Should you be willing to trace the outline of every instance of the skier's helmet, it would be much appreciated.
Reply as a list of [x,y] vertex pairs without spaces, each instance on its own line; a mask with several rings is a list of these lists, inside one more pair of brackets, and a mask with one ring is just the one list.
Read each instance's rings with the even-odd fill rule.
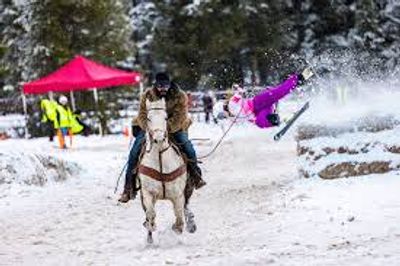
[[66,96],[62,95],[58,98],[60,99],[58,100],[60,104],[65,105],[68,103],[68,98]]

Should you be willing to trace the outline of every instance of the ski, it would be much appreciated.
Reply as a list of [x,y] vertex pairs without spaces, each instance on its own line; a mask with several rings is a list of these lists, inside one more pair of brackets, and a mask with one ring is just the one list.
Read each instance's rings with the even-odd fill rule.
[[279,141],[283,135],[287,132],[294,123],[309,107],[309,102],[306,102],[302,107],[301,109],[300,109],[295,113],[293,115],[282,129],[274,135],[274,139],[275,141]]

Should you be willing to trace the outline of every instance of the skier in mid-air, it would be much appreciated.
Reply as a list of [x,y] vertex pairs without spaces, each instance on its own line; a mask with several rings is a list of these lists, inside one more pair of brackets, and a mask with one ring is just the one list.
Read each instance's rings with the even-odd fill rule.
[[276,110],[276,105],[278,101],[293,91],[297,86],[302,84],[314,75],[314,74],[310,68],[306,68],[301,74],[293,74],[289,76],[289,78],[282,83],[274,87],[268,87],[266,88],[255,96],[251,98],[244,98],[244,89],[235,84],[233,87],[235,93],[230,99],[228,107],[230,112],[235,116],[246,119],[255,123],[259,128],[267,128],[280,125],[280,117]]

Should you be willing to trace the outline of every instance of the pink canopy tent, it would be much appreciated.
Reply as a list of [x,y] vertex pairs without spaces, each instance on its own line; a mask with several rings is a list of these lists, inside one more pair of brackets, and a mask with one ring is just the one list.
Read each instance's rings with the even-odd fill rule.
[[75,103],[73,91],[93,89],[94,97],[97,104],[98,100],[97,89],[99,89],[121,85],[134,85],[139,83],[142,91],[141,75],[136,72],[129,72],[111,68],[100,64],[79,55],[54,72],[40,79],[27,83],[23,85],[23,92],[24,110],[26,114],[26,107],[25,94],[42,94],[52,92],[70,92],[72,107],[75,110]]
[[114,86],[131,84],[132,85],[140,82],[140,74],[136,72],[128,72],[110,68],[90,60],[82,56],[76,56],[75,58],[56,71],[43,78],[27,83],[23,85],[23,92],[26,94],[41,94],[49,92],[65,92],[79,90],[86,90],[92,88],[104,88]]

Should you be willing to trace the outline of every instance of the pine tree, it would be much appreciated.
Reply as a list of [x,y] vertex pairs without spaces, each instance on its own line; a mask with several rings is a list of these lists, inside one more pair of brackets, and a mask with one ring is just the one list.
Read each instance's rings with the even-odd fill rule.
[[[3,0],[0,5],[0,28],[1,34],[0,58],[2,67],[1,71],[5,69],[7,74],[3,82],[10,84],[19,89],[21,81],[30,81],[52,72],[72,58],[74,55],[81,54],[90,58],[112,66],[122,61],[135,53],[134,46],[131,40],[132,32],[128,14],[132,4],[130,0],[67,0],[37,0],[23,1]],[[105,91],[100,94],[101,106],[106,106],[102,109],[112,110],[112,107],[118,108],[116,103],[119,93],[115,90],[111,92]],[[92,110],[94,105],[91,93],[76,93],[77,105],[87,111]],[[102,118],[107,119],[108,113],[103,112]],[[32,114],[37,108],[35,103],[32,107]],[[32,125],[36,127],[37,123],[33,121]]]
[[224,87],[234,79],[239,79],[242,72],[238,63],[241,46],[243,43],[243,16],[239,11],[238,4],[234,1],[229,1],[229,3],[222,3],[225,1],[202,2],[196,6],[178,1],[173,5],[162,3],[157,3],[157,8],[159,9],[163,23],[155,31],[153,50],[159,62],[166,63],[175,76],[188,88],[193,88],[198,85],[200,80],[212,87]]
[[[331,49],[343,49],[350,48],[351,43],[349,42],[348,35],[350,31],[355,25],[355,13],[356,5],[355,0],[340,0],[330,1],[306,0],[301,3],[302,12],[299,16],[299,21],[302,21],[303,38],[300,45],[302,54],[306,54],[309,58],[322,52]],[[294,0],[293,1],[298,2],[298,0]]]
[[396,1],[383,1],[386,2],[379,7],[382,11],[382,18],[380,23],[383,37],[385,40],[382,49],[381,53],[383,57],[387,60],[387,66],[390,71],[393,71],[396,67],[399,68],[400,60],[400,2]]
[[192,88],[198,85],[210,88],[228,88],[234,82],[264,83],[271,78],[278,68],[279,64],[284,56],[284,51],[291,47],[289,38],[288,29],[291,25],[285,15],[286,1],[204,1],[197,4],[189,4],[179,1],[173,4],[157,2],[156,6],[161,16],[162,23],[156,28],[152,50],[155,54],[158,61],[164,62],[187,87]]
[[379,48],[379,44],[383,42],[383,38],[381,38],[381,34],[379,26],[380,15],[379,12],[378,7],[375,1],[367,0],[359,0],[357,2],[355,16],[355,41],[356,47],[364,49],[368,49],[377,51]]
[[152,53],[151,48],[153,44],[153,39],[154,32],[156,28],[160,23],[160,15],[158,10],[155,4],[150,0],[134,0],[133,6],[129,13],[130,15],[130,21],[133,28],[133,41],[135,45],[136,49],[135,60],[138,65],[140,65],[142,72],[145,72],[150,78],[151,74],[152,69],[153,71],[154,59]]
[[[21,66],[24,64],[23,53],[24,49],[27,44],[27,28],[24,22],[24,15],[25,15],[20,6],[16,5],[14,1],[10,0],[3,0],[0,4],[0,31],[1,35],[0,44],[0,69],[1,87],[6,86],[10,89],[7,94],[13,94],[18,93],[17,89],[18,85],[21,80],[22,72]],[[6,93],[3,89],[0,93]]]
[[127,4],[127,0],[121,1],[106,0],[98,1],[94,0],[78,1],[48,0],[46,1],[37,1],[32,4],[33,13],[32,17],[34,28],[32,35],[33,42],[36,44],[31,60],[32,63],[30,67],[38,70],[36,74],[43,75],[55,69],[77,54],[81,54],[103,62],[107,64],[113,64],[133,53],[133,49],[129,39],[131,35],[131,30],[127,14],[129,5]]
[[293,34],[294,29],[288,18],[290,18],[286,1],[246,1],[242,8],[246,16],[244,28],[246,32],[246,41],[245,46],[247,50],[246,57],[244,63],[250,70],[252,76],[250,82],[255,85],[270,83],[277,80],[281,73],[287,70],[282,69],[282,65],[286,58],[287,54],[293,53],[293,48],[295,41]]

